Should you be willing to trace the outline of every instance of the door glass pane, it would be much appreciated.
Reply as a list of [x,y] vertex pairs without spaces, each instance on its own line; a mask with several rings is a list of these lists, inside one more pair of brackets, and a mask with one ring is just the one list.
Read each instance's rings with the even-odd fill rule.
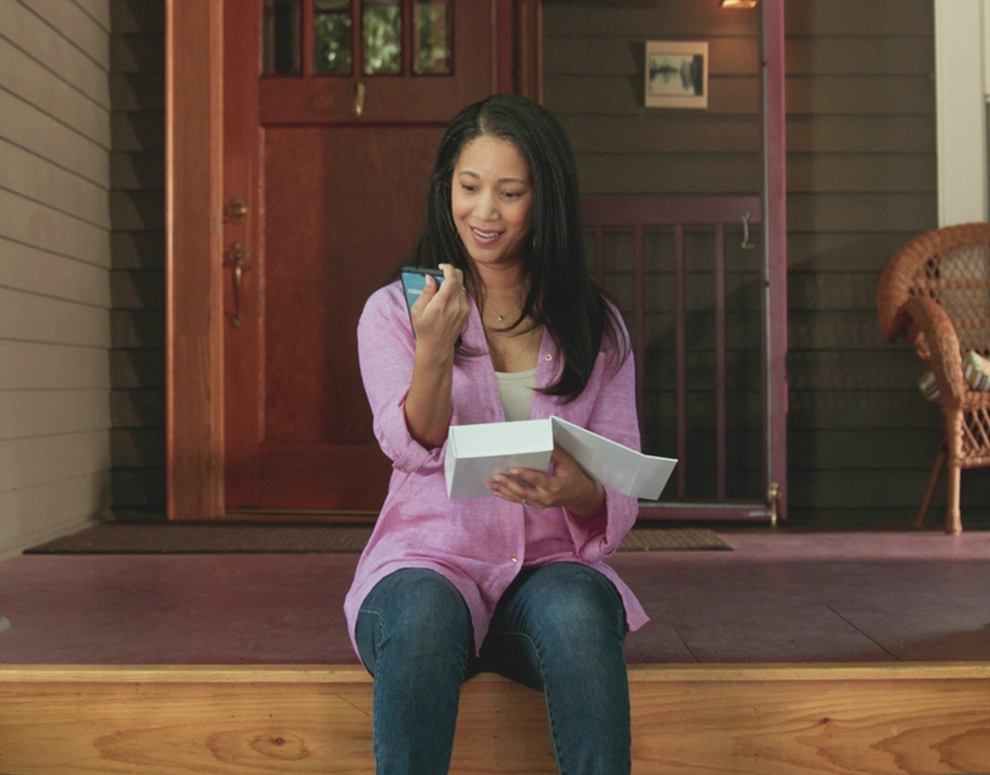
[[414,48],[413,71],[417,74],[449,74],[451,70],[451,37],[449,0],[416,0],[414,7],[414,25],[413,44]]
[[263,74],[268,75],[298,75],[301,71],[301,0],[265,0],[263,10]]
[[401,74],[402,57],[401,44],[401,7],[400,0],[364,0],[362,17],[364,53],[363,73],[367,75],[382,74]]
[[313,42],[314,50],[314,72],[318,74],[350,75],[352,68],[351,33],[351,0],[313,0],[314,24]]

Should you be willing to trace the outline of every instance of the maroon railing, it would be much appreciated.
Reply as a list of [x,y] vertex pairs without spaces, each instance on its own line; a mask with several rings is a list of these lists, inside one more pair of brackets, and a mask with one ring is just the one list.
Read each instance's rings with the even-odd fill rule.
[[[648,371],[646,318],[648,301],[646,239],[647,233],[664,232],[673,235],[674,322],[676,458],[675,481],[668,484],[660,503],[642,503],[640,517],[656,519],[699,519],[716,520],[765,519],[772,516],[773,506],[765,497],[732,500],[728,495],[727,324],[726,228],[741,236],[745,248],[757,248],[748,227],[762,223],[762,205],[760,196],[729,196],[721,197],[669,197],[591,198],[582,201],[583,226],[593,231],[595,240],[594,274],[600,285],[605,286],[607,269],[606,232],[632,232],[634,288],[630,325],[637,368],[637,399],[644,432],[647,420],[646,384]],[[688,498],[688,478],[693,461],[689,459],[688,432],[688,331],[686,232],[704,231],[714,234],[714,253],[711,268],[714,278],[713,318],[714,364],[715,487],[710,496]],[[762,450],[767,448],[769,408],[767,338],[761,337]],[[760,317],[760,332],[769,331],[769,307],[762,303],[752,313]],[[771,490],[767,466],[764,460],[761,486],[755,489],[764,494]],[[768,270],[760,270],[763,284]]]

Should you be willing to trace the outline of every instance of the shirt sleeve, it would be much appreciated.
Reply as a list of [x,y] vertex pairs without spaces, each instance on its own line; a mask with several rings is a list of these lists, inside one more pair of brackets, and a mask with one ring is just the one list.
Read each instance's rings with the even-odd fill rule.
[[[634,359],[631,350],[617,369],[613,354],[607,352],[599,357],[600,380],[586,427],[592,431],[638,451],[641,447],[636,401]],[[603,559],[616,551],[625,535],[634,526],[639,510],[638,499],[605,487],[606,512],[599,517],[585,518],[566,512],[568,525],[579,559],[592,563]]]
[[445,445],[435,449],[426,449],[411,436],[406,421],[404,407],[411,382],[415,352],[415,340],[405,304],[398,283],[377,290],[369,299],[359,320],[357,332],[359,361],[363,383],[373,416],[373,429],[381,449],[393,462],[393,468],[409,473],[433,473],[442,469]]

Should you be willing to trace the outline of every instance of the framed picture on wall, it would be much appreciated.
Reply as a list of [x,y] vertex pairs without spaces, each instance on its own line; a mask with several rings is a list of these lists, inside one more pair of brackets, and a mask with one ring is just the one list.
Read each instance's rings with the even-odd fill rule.
[[645,107],[706,109],[708,105],[708,43],[683,41],[649,41],[646,45],[645,90]]

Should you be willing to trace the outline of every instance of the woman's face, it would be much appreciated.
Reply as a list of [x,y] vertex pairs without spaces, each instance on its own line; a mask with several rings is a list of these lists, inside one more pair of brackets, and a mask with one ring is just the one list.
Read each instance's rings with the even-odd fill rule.
[[460,237],[475,265],[497,267],[515,264],[523,260],[522,247],[530,234],[533,193],[528,166],[519,150],[512,143],[490,136],[481,136],[464,146],[454,170],[451,201],[452,216]]

